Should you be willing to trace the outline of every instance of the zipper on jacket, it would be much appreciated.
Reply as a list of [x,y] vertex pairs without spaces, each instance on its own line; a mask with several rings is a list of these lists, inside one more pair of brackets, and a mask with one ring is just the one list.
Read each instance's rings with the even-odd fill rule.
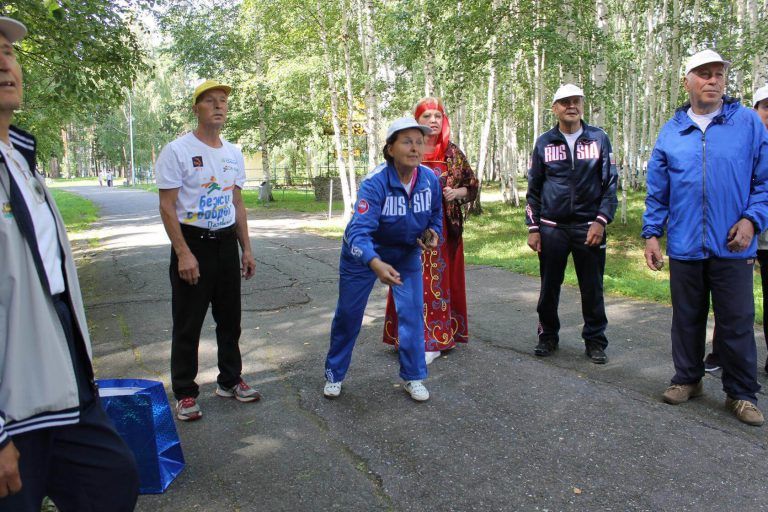
[[707,210],[706,187],[706,146],[705,131],[702,131],[702,138],[701,136],[702,144],[702,216],[703,214],[702,223],[702,251],[706,257],[706,222]]

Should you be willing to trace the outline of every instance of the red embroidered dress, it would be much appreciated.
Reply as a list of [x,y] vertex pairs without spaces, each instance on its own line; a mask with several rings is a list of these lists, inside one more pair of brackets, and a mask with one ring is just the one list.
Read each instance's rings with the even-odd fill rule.
[[[473,201],[477,194],[478,182],[464,154],[456,145],[448,141],[448,119],[444,116],[442,139],[445,143],[443,153],[436,158],[434,153],[426,155],[422,164],[433,169],[443,186],[454,188],[467,187],[467,197],[447,203],[443,200],[443,243],[436,248],[422,252],[424,300],[423,309],[425,325],[424,335],[426,351],[441,351],[453,348],[457,342],[468,343],[468,335],[463,244],[462,236],[463,226],[462,204]],[[391,290],[388,295],[384,327],[383,342],[398,346],[397,316]],[[417,108],[416,119],[421,114]],[[436,108],[433,103],[427,108]]]

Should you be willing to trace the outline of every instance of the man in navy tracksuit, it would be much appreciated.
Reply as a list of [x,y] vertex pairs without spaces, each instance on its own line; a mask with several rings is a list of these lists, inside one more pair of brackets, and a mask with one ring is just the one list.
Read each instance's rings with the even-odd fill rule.
[[603,275],[605,266],[606,244],[605,226],[611,222],[617,207],[616,189],[617,179],[610,142],[605,131],[582,122],[583,104],[583,91],[575,85],[567,84],[558,89],[554,97],[552,109],[558,120],[558,125],[539,137],[532,154],[528,178],[526,221],[529,230],[528,245],[539,254],[540,264],[541,287],[537,310],[539,316],[537,356],[548,356],[558,347],[560,322],[557,311],[568,255],[572,253],[582,298],[582,312],[584,323],[582,334],[586,348],[586,354],[595,364],[604,364],[607,360],[605,349],[608,343],[605,333],[607,323],[603,294]]
[[332,326],[330,346],[325,365],[326,381],[325,396],[331,398],[338,396],[351,360],[352,351],[360,330],[367,301],[378,276],[372,267],[384,263],[399,275],[400,284],[392,285],[392,289],[398,316],[400,375],[407,382],[406,389],[415,400],[428,399],[428,393],[415,395],[407,385],[412,382],[418,382],[419,390],[423,388],[420,381],[427,377],[423,337],[423,292],[421,254],[423,245],[418,242],[430,228],[436,244],[438,233],[442,233],[442,206],[440,185],[432,170],[418,165],[422,157],[415,160],[418,168],[411,167],[412,176],[408,184],[404,184],[394,161],[389,156],[388,149],[398,136],[397,131],[409,130],[422,139],[421,154],[423,154],[423,135],[419,135],[419,125],[411,118],[402,118],[391,125],[389,137],[385,155],[388,161],[372,171],[361,184],[355,212],[345,231],[340,260],[339,298]]
[[757,114],[724,94],[728,63],[710,49],[691,56],[687,65],[684,83],[690,102],[677,110],[661,130],[648,165],[646,211],[643,217],[642,237],[646,239],[646,264],[653,270],[661,269],[663,262],[659,241],[666,227],[668,233],[667,250],[670,260],[670,284],[673,312],[671,335],[675,374],[662,397],[668,404],[679,404],[702,394],[706,326],[711,295],[717,329],[718,349],[723,370],[722,384],[727,396],[725,404],[739,420],[752,425],[761,425],[764,417],[757,407],[756,351],[754,328],[753,268],[757,242],[754,235],[768,227],[768,135]]

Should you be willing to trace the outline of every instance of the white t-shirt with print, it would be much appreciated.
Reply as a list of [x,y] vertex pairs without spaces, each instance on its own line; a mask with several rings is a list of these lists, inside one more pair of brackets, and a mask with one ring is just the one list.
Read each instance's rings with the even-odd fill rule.
[[234,187],[242,189],[245,182],[245,167],[242,153],[239,148],[221,138],[222,147],[214,148],[207,145],[190,132],[165,146],[158,157],[156,164],[157,185],[159,189],[180,189],[176,205],[177,216],[180,223],[213,230],[229,227],[235,223],[235,210],[232,199]]
[[32,174],[25,158],[14,148],[0,141],[0,149],[3,153],[8,169],[13,175],[31,216],[41,260],[47,276],[51,295],[62,293],[66,290],[62,266],[62,258],[55,219],[46,199],[42,186]]

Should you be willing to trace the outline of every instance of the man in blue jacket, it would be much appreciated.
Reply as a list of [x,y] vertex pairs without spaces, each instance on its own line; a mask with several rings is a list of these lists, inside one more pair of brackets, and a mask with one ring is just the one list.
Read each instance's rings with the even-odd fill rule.
[[529,231],[528,246],[539,254],[541,281],[541,287],[537,310],[539,316],[538,339],[535,354],[541,357],[549,356],[558,347],[560,323],[558,313],[559,297],[569,254],[572,253],[582,298],[582,312],[584,323],[582,334],[586,349],[585,354],[593,363],[602,364],[607,362],[605,351],[608,341],[605,335],[607,324],[603,294],[603,280],[606,252],[606,225],[612,221],[617,207],[616,189],[617,177],[610,141],[605,131],[582,122],[584,93],[580,88],[572,84],[565,84],[556,91],[551,109],[558,119],[558,124],[538,138],[532,153],[528,179],[526,222]]
[[690,100],[662,128],[648,165],[646,211],[643,218],[642,237],[646,239],[645,258],[650,269],[659,271],[664,264],[659,241],[666,227],[668,233],[667,252],[670,259],[670,283],[673,312],[671,335],[675,374],[663,395],[664,402],[679,404],[703,393],[705,335],[711,295],[720,347],[726,407],[741,421],[751,425],[761,425],[764,417],[757,407],[756,350],[754,331],[753,269],[757,241],[754,235],[768,227],[768,135],[755,111],[741,106],[739,101],[724,95],[727,71],[730,64],[710,49],[692,55],[686,66],[684,84]]

